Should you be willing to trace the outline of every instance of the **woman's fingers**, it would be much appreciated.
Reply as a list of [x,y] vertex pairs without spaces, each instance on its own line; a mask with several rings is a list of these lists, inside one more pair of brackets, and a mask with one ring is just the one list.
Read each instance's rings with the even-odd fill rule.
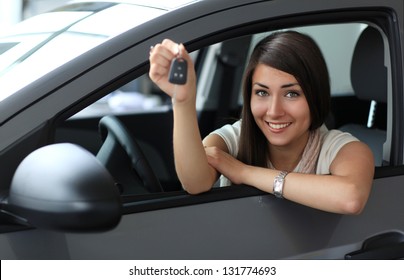
[[171,87],[168,81],[169,70],[170,68],[171,62],[176,56],[178,52],[178,46],[179,45],[170,40],[166,39],[161,43],[157,44],[150,49],[150,53],[149,57],[150,63],[150,68],[149,75],[152,81],[158,85],[161,89],[171,96],[172,96]]
[[[183,102],[188,100],[192,100],[195,98],[196,90],[196,80],[193,62],[183,44],[178,44],[170,39],[166,39],[150,48],[149,61],[150,59],[150,66],[149,75],[152,81],[163,91],[177,102]],[[170,67],[172,62],[176,57],[180,57],[186,60],[188,65],[187,81],[185,85],[177,86],[169,82]]]

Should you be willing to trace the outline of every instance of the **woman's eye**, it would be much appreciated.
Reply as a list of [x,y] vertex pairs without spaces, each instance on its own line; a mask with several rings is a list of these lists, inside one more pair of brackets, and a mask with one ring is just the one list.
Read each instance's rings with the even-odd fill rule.
[[289,98],[294,98],[299,96],[301,95],[297,92],[292,91],[288,92],[287,92],[285,96]]
[[255,94],[261,97],[266,96],[268,96],[268,93],[266,91],[260,90],[256,90]]

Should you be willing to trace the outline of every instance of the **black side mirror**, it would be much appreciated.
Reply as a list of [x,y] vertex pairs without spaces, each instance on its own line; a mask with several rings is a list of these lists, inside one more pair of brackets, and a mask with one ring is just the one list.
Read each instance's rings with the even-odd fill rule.
[[62,143],[43,147],[29,154],[18,167],[13,178],[8,198],[3,201],[1,207],[2,211],[25,221],[30,225],[39,228],[63,231],[79,232],[92,231],[101,231],[113,228],[119,223],[122,213],[122,205],[119,193],[112,177],[102,164],[88,151],[74,144]]

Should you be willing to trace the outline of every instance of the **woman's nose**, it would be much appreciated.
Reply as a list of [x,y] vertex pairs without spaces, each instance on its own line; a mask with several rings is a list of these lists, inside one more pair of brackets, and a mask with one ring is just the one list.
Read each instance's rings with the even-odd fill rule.
[[284,110],[281,98],[277,97],[273,97],[268,100],[267,115],[272,117],[276,117],[284,115]]

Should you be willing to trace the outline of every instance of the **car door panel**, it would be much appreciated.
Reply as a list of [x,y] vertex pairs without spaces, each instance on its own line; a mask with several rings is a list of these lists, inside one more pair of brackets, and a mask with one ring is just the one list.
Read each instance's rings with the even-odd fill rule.
[[[369,202],[364,212],[358,216],[347,216],[327,213],[309,208],[284,200],[278,200],[269,195],[248,197],[164,210],[165,214],[159,210],[146,213],[140,217],[140,225],[135,218],[129,224],[133,225],[134,235],[133,244],[139,244],[134,246],[133,250],[139,253],[138,257],[132,252],[132,257],[137,258],[144,256],[154,259],[156,252],[161,252],[163,258],[196,258],[205,259],[227,258],[231,259],[240,258],[283,258],[305,254],[307,258],[311,252],[323,251],[323,255],[315,257],[344,258],[333,254],[332,248],[350,245],[349,249],[359,247],[366,238],[379,233],[394,230],[404,231],[404,219],[396,219],[391,216],[401,217],[404,213],[404,207],[387,194],[404,194],[399,182],[404,177],[400,176],[391,178],[376,180]],[[153,242],[144,243],[141,236],[155,236]],[[144,233],[139,235],[135,233],[137,225]],[[195,240],[194,236],[204,236],[203,240]],[[156,230],[156,224],[162,225],[161,230]],[[386,185],[391,189],[386,193]],[[149,246],[156,249],[150,251]],[[385,197],[380,201],[380,195]],[[138,237],[140,242],[135,242]],[[403,221],[399,225],[398,220]]]
[[[404,176],[393,177],[376,179],[367,205],[363,213],[357,216],[348,216],[329,213],[313,209],[285,200],[279,200],[270,195],[254,195],[247,197],[228,199],[222,197],[233,190],[215,190],[210,193],[194,197],[192,203],[181,206],[190,197],[181,192],[166,199],[175,201],[170,207],[124,215],[120,223],[114,230],[103,233],[95,233],[83,234],[50,232],[38,230],[28,230],[0,235],[0,247],[11,246],[14,255],[1,251],[2,258],[27,258],[23,249],[19,255],[19,246],[29,246],[31,252],[42,252],[42,254],[32,254],[31,258],[96,259],[244,259],[321,258],[342,259],[346,254],[360,249],[363,241],[370,237],[381,233],[393,231],[404,232],[404,205],[398,201],[404,196],[404,191],[400,183]],[[126,204],[126,211],[136,212],[144,203],[164,205],[161,199],[152,199],[137,204],[136,202]],[[27,235],[35,235],[38,241],[26,245],[24,241]],[[244,186],[237,186],[233,191],[238,192]],[[46,244],[45,240],[53,241]],[[220,201],[220,191],[223,194]],[[211,199],[215,196],[216,201]]]

